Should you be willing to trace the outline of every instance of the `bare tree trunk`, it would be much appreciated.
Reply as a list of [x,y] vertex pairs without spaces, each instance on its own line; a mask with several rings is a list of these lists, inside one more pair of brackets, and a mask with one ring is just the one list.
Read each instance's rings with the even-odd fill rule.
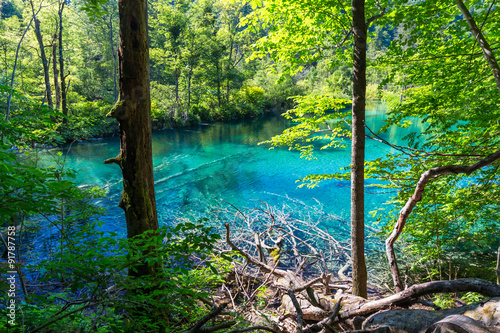
[[64,72],[64,68],[63,45],[63,17],[62,15],[66,0],[62,0],[60,3],[58,12],[59,20],[59,67],[61,75],[61,92],[62,112],[65,117],[63,119],[63,124],[66,125],[68,121],[67,116],[68,118],[67,95],[68,88],[66,85],[66,76]]
[[[127,234],[129,238],[139,235],[149,230],[157,230],[158,226],[154,186],[152,156],[151,129],[151,111],[149,77],[149,54],[147,20],[147,0],[119,0],[120,36],[119,60],[120,76],[120,92],[118,101],[108,115],[117,119],[120,127],[121,148],[118,157],[104,161],[107,163],[116,163],[121,167],[123,178],[123,190],[120,201],[120,206],[125,212],[127,227]],[[156,267],[143,263],[138,267],[136,272],[129,270],[130,275],[136,276],[155,275]]]
[[422,174],[418,182],[413,195],[408,200],[404,207],[401,210],[399,214],[398,219],[391,234],[386,240],[386,251],[389,261],[390,268],[396,291],[397,292],[403,291],[403,286],[400,275],[394,250],[394,244],[402,232],[406,222],[413,209],[421,199],[426,185],[437,177],[452,174],[466,174],[468,175],[477,170],[489,165],[500,158],[500,150],[469,166],[453,165],[437,167],[428,170]]
[[49,67],[47,58],[45,52],[40,26],[40,22],[36,16],[35,16],[33,4],[32,5],[32,10],[35,17],[34,21],[35,23],[35,33],[40,49],[40,56],[42,60],[43,69],[44,73],[45,89],[45,94],[47,103],[49,108],[53,109],[53,104],[51,88],[50,82]]
[[352,114],[352,140],[351,163],[351,238],[352,248],[351,253],[353,272],[352,276],[353,289],[352,293],[357,296],[367,298],[367,274],[364,253],[364,170],[365,148],[365,106],[366,84],[366,46],[367,30],[365,18],[364,0],[351,0],[353,20],[353,35],[354,39],[353,62],[353,91]]

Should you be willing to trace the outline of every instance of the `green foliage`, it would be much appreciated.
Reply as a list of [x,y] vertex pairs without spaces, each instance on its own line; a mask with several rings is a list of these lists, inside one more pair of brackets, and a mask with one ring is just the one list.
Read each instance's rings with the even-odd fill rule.
[[485,297],[480,294],[475,292],[467,292],[461,296],[461,299],[467,303],[465,304],[470,304],[478,302],[483,300],[484,298]]
[[[417,120],[423,123],[422,131],[412,133],[405,138],[408,148],[397,149],[401,152],[368,163],[368,175],[388,182],[382,186],[399,190],[391,203],[396,205],[394,209],[379,217],[381,222],[388,223],[385,230],[389,232],[401,208],[409,198],[420,176],[431,168],[449,165],[472,165],[480,159],[499,149],[497,114],[500,96],[491,76],[491,71],[459,11],[455,5],[448,6],[430,1],[407,4],[397,3],[386,20],[395,28],[395,39],[384,56],[377,58],[379,63],[385,63],[391,75],[383,83],[402,87],[401,95],[391,98],[389,117],[383,131],[392,126],[406,127]],[[498,194],[498,165],[489,165],[470,175],[445,175],[432,180],[425,190],[423,197],[409,218],[402,238],[407,245],[401,249],[401,254],[411,252],[412,260],[404,260],[402,267],[420,278],[450,278],[472,276],[494,279],[495,251],[498,240],[498,203],[495,199]],[[498,36],[489,32],[498,29],[498,11],[488,11],[490,4],[476,3],[471,9],[476,22],[481,22],[485,36],[491,44],[498,43]],[[441,15],[416,15],[423,12],[439,12]]]
[[[384,99],[390,103],[389,117],[380,135],[393,126],[408,128],[416,122],[422,123],[418,132],[413,132],[403,139],[408,148],[397,146],[384,158],[366,162],[366,176],[377,179],[375,186],[393,189],[397,192],[385,210],[381,207],[376,214],[387,235],[398,215],[400,208],[406,203],[422,173],[434,167],[453,164],[470,165],[498,150],[500,146],[497,116],[500,97],[489,67],[457,6],[433,1],[407,2],[397,0],[377,22],[379,26],[369,27],[368,54],[369,59],[367,99]],[[472,175],[448,175],[435,179],[410,217],[402,239],[406,245],[399,254],[404,257],[402,267],[416,279],[450,278],[479,275],[492,279],[494,275],[494,247],[498,242],[498,187],[498,164],[486,167]],[[255,10],[242,21],[253,29],[269,29],[269,34],[257,41],[253,58],[266,58],[268,54],[275,70],[282,68],[282,81],[288,76],[309,71],[311,82],[322,67],[335,68],[337,74],[329,76],[325,87],[339,91],[335,95],[349,95],[344,82],[345,77],[351,77],[343,70],[350,65],[350,52],[346,52],[352,42],[348,33],[351,19],[350,3],[341,1],[334,3],[319,1],[269,1],[264,3],[254,2]],[[339,148],[343,145],[342,138],[349,136],[349,131],[338,121],[330,125],[326,107],[316,107],[315,94],[298,101],[298,106],[285,114],[296,125],[268,142],[274,147],[283,146],[300,151],[302,157],[312,158],[314,149]],[[498,44],[499,14],[489,3],[469,4],[474,16],[491,45]],[[311,175],[300,180],[314,186],[322,180],[348,177],[339,173],[332,175]],[[366,8],[377,13],[384,3],[367,2]],[[310,108],[299,105],[309,98],[313,100]],[[322,91],[322,84],[315,86],[309,83],[314,91]],[[336,120],[347,116],[338,112]],[[308,64],[316,64],[309,69]]]
[[[206,220],[198,223],[183,223],[173,227],[163,227],[157,232],[148,232],[133,239],[118,239],[116,234],[99,231],[100,224],[96,222],[85,225],[63,244],[53,257],[31,268],[41,272],[46,272],[43,279],[49,281],[54,279],[64,281],[64,295],[78,295],[83,304],[101,303],[106,310],[104,315],[91,312],[91,318],[101,330],[113,330],[112,326],[121,331],[150,331],[159,327],[181,327],[202,315],[204,311],[198,304],[200,299],[209,296],[207,289],[222,281],[224,273],[230,268],[229,262],[214,255],[213,246],[220,236],[213,233],[211,228],[206,226]],[[144,263],[161,266],[156,275],[138,278],[126,274],[127,270],[133,270]],[[64,310],[63,305],[55,294],[48,299],[48,304]],[[145,309],[144,313],[130,317],[130,315],[138,306]],[[85,314],[83,309],[77,316]],[[26,325],[37,326],[35,322]],[[96,304],[95,309],[100,309]]]
[[[296,150],[300,152],[301,156],[307,159],[314,159],[313,153],[314,149],[340,149],[345,147],[345,143],[342,139],[350,136],[350,131],[345,125],[345,120],[351,114],[341,108],[350,101],[336,98],[331,94],[326,94],[322,95],[296,96],[294,100],[297,106],[282,115],[293,122],[295,125],[287,129],[281,134],[274,137],[270,140],[259,144],[270,143],[272,149],[276,147],[286,146],[291,150]],[[304,182],[309,182],[308,186],[311,187],[317,186],[318,182],[325,179],[330,179],[337,176],[327,175],[310,175],[300,180]]]
[[435,294],[433,298],[434,303],[438,306],[443,309],[449,309],[454,307],[454,295],[450,294]]

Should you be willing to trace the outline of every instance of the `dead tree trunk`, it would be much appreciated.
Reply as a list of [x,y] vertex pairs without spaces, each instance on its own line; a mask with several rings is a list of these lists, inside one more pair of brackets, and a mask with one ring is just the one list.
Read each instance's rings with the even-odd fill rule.
[[[109,159],[104,163],[116,163],[121,167],[123,178],[123,190],[119,205],[125,212],[127,227],[127,234],[129,238],[139,235],[149,230],[157,230],[158,226],[154,187],[152,156],[151,129],[151,112],[149,78],[149,54],[147,20],[147,0],[120,0],[119,5],[120,46],[119,50],[120,86],[119,100],[108,115],[117,119],[119,123],[121,146],[119,155],[115,158]],[[137,267],[137,272],[129,271],[130,275],[138,276],[155,275],[156,266],[149,266],[145,263]]]

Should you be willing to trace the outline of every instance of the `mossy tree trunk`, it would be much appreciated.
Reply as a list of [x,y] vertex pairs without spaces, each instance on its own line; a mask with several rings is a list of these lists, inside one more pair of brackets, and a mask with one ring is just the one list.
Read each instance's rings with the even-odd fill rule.
[[[123,178],[123,190],[119,205],[125,212],[127,227],[127,234],[129,238],[139,235],[148,230],[157,230],[158,226],[154,187],[152,156],[151,129],[151,112],[149,78],[149,54],[147,22],[147,0],[121,0],[118,2],[119,8],[119,17],[120,43],[118,55],[119,59],[119,100],[108,115],[117,119],[119,123],[121,146],[119,155],[115,158],[109,159],[104,163],[116,163],[121,167]],[[143,264],[137,268],[137,273],[130,270],[129,274],[136,276],[153,275],[156,267]]]

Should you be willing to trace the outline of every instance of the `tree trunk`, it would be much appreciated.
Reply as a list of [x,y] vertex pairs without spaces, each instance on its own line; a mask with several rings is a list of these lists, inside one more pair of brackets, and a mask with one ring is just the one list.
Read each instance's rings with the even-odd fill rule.
[[[59,71],[57,67],[57,48],[55,40],[54,40],[52,44],[53,72],[54,85],[55,99],[55,105],[57,109],[59,109],[61,100],[59,84]],[[55,38],[57,38],[57,31],[54,37]]]
[[217,58],[216,63],[216,77],[217,89],[217,93],[218,107],[222,106],[221,105],[221,88],[220,69],[220,65],[219,58]]
[[53,105],[51,87],[50,82],[49,67],[47,58],[45,53],[42,34],[41,35],[40,22],[36,16],[34,20],[35,24],[35,33],[40,49],[40,56],[42,60],[44,75],[46,100],[49,108],[53,109]]
[[188,92],[187,105],[186,114],[186,118],[187,120],[187,115],[189,111],[191,103],[191,86],[193,70],[193,66],[190,66],[188,76],[188,88],[187,86]]
[[468,175],[477,170],[492,163],[500,158],[500,150],[469,166],[457,165],[453,165],[437,167],[428,170],[421,175],[413,194],[408,200],[405,205],[401,210],[399,214],[398,219],[391,234],[386,240],[386,251],[389,261],[390,268],[396,291],[397,292],[403,291],[403,287],[394,250],[394,244],[402,232],[407,220],[413,209],[421,199],[426,185],[436,177],[451,174],[458,174],[463,173]]
[[351,252],[352,262],[353,294],[357,296],[367,298],[367,274],[364,253],[364,168],[365,146],[365,106],[366,84],[366,45],[367,29],[365,21],[364,0],[352,0],[353,30],[354,43],[353,58],[353,91],[352,114],[352,140],[351,163],[351,238],[352,248]]
[[[229,74],[232,68],[232,59],[234,43],[233,41],[233,37],[231,34],[230,43],[230,49],[228,57],[226,75],[227,75],[226,86],[226,97],[225,95],[226,102],[229,102],[230,84],[230,76]],[[229,24],[228,30],[231,31],[230,26]]]
[[59,61],[59,67],[61,75],[61,94],[62,112],[65,117],[63,117],[63,124],[66,125],[68,121],[67,92],[68,89],[66,85],[66,76],[64,73],[64,68],[63,45],[63,17],[62,15],[66,0],[62,0],[60,4],[58,13],[59,19]]
[[[123,190],[119,205],[125,212],[127,227],[127,236],[131,238],[141,234],[148,230],[157,230],[158,226],[154,187],[152,156],[151,129],[151,112],[149,78],[149,54],[147,20],[147,0],[119,0],[119,9],[120,44],[119,53],[119,77],[120,87],[119,100],[108,115],[117,119],[120,127],[121,148],[118,157],[107,160],[105,163],[116,163],[121,167],[123,178]],[[154,275],[157,266],[149,266],[145,263],[138,267],[136,272],[129,270],[129,275],[137,276]]]
[[117,60],[117,56],[116,51],[114,46],[113,29],[113,19],[114,9],[113,11],[109,17],[109,25],[110,33],[109,31],[110,45],[111,49],[113,58],[113,72],[114,94],[114,98],[115,102],[116,102],[118,98],[117,83],[117,65],[116,67]]
[[177,67],[174,69],[175,87],[175,98],[177,106],[177,108],[180,102],[179,93],[179,82],[180,72]]

